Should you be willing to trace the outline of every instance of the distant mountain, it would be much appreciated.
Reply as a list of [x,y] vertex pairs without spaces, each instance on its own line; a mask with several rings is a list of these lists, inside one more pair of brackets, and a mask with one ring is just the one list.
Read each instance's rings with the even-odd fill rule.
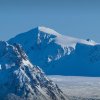
[[14,46],[8,44],[7,42],[1,41],[0,42],[0,100],[67,100],[64,95],[62,91],[59,88],[59,87],[46,77],[39,67],[36,66],[31,64],[27,56],[22,49],[20,45],[16,44],[12,45]]
[[51,29],[44,27],[38,27],[24,33],[22,33],[7,41],[11,44],[18,43],[22,45],[26,53],[29,57],[30,61],[34,64],[39,66],[47,73],[45,74],[50,74],[56,75],[54,74],[61,75],[73,75],[92,76],[100,76],[100,44],[97,43],[92,40],[88,39],[87,40],[79,39],[67,36],[62,35]]

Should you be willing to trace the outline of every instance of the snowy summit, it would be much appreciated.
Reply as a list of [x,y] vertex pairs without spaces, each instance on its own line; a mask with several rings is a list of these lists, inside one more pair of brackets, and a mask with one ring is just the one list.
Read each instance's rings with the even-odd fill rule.
[[[34,64],[39,66],[48,74],[52,75],[50,74],[56,75],[54,74],[61,75],[77,75],[96,76],[100,75],[99,71],[100,69],[98,66],[100,65],[99,55],[100,57],[100,44],[97,43],[89,39],[86,40],[82,39],[75,38],[68,36],[62,35],[59,33],[49,28],[39,26],[39,27],[33,29],[27,32],[22,33],[7,41],[11,44],[17,43],[21,44],[26,53],[29,57],[30,61]],[[81,70],[83,71],[80,71]]]

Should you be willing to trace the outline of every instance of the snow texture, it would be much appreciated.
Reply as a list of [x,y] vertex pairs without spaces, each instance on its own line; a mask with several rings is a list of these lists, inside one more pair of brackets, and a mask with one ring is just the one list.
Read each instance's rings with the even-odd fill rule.
[[36,28],[24,33],[22,33],[7,41],[11,44],[18,43],[22,45],[31,62],[36,65],[40,66],[43,69],[46,74],[51,75],[66,75],[85,76],[100,76],[100,44],[95,42],[92,40],[88,39],[84,40],[62,35],[51,29],[44,27],[40,27],[40,26]]
[[56,84],[47,78],[43,72],[38,66],[32,65],[24,51],[23,51],[21,46],[17,44],[13,44],[13,46],[4,41],[0,41],[0,100],[67,100],[63,93]]
[[78,77],[74,76],[62,76],[50,75],[52,76],[47,76],[51,79],[60,86],[60,87],[67,96],[69,99],[70,100],[100,100],[100,77],[82,77],[76,76]]

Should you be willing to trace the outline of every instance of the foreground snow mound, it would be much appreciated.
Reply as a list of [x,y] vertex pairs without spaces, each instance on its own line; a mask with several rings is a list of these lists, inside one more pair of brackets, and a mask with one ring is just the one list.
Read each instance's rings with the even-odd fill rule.
[[33,66],[28,59],[27,55],[25,54],[20,45],[16,44],[13,45],[15,46],[10,45],[6,42],[2,41],[0,41],[0,100],[67,100],[63,94],[63,92],[59,89],[57,85],[52,82],[52,81],[47,78],[41,70],[41,69],[36,66]]
[[21,44],[23,47],[28,56],[32,63],[41,67],[46,73],[47,74],[52,75],[50,74],[56,75],[54,74],[61,75],[70,75],[95,76],[100,76],[100,67],[99,69],[100,63],[100,59],[99,61],[100,53],[100,44],[95,43],[93,40],[88,39],[86,40],[74,38],[67,36],[62,35],[51,29],[44,27],[38,27],[36,28],[31,30],[27,32],[20,34],[13,38],[8,41],[10,44],[17,43]]

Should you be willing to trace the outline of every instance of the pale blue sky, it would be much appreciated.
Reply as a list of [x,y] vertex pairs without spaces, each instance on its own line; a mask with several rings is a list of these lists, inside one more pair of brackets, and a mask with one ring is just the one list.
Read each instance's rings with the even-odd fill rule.
[[38,26],[44,26],[52,28],[56,30],[57,32],[68,35],[81,38],[90,38],[98,42],[100,42],[100,0],[0,0],[0,40],[6,40],[14,36],[19,33],[24,32]]

